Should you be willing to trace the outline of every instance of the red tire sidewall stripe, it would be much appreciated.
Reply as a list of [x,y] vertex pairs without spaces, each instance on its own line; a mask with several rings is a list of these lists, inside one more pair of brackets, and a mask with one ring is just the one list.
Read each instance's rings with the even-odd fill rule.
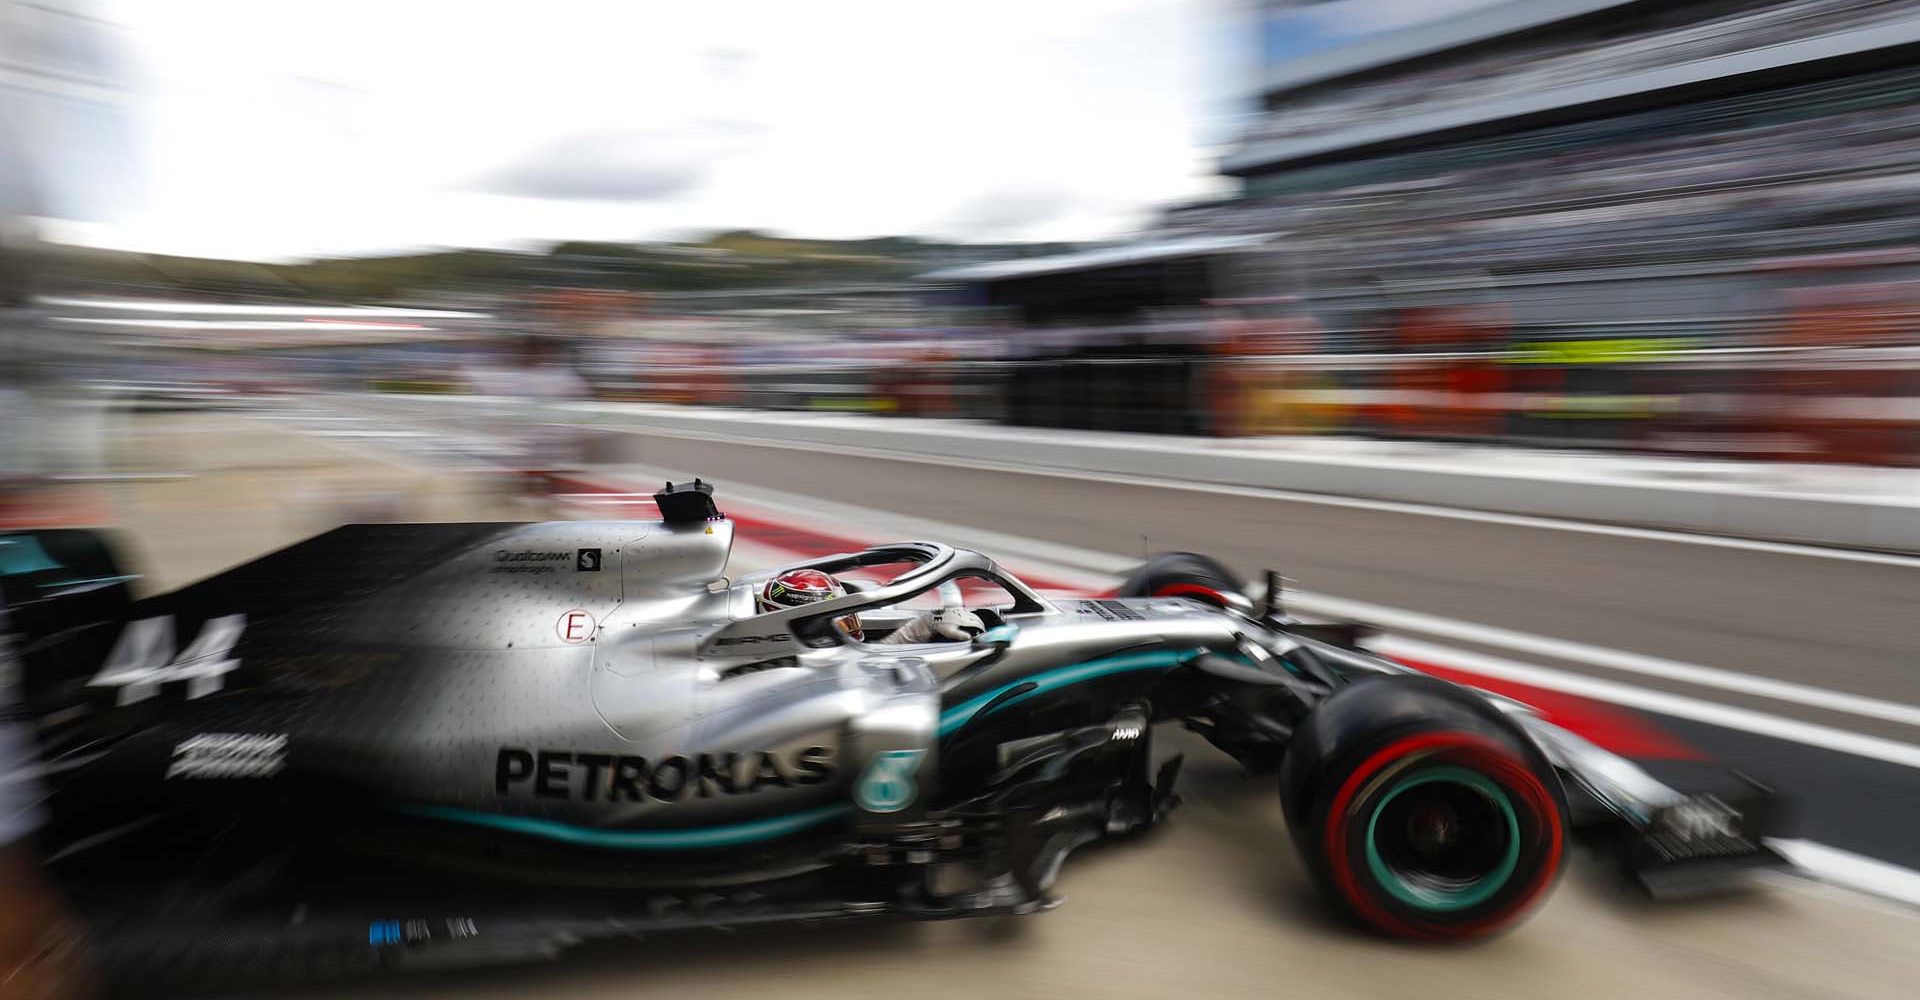
[[1197,597],[1219,607],[1228,607],[1228,602],[1219,590],[1199,584],[1187,583],[1176,583],[1157,588],[1152,596],[1157,597]]
[[[1484,737],[1466,733],[1430,732],[1404,737],[1373,753],[1348,777],[1334,797],[1322,836],[1331,874],[1339,892],[1363,919],[1393,933],[1420,938],[1466,938],[1495,928],[1528,909],[1551,882],[1560,865],[1564,836],[1562,818],[1551,794],[1534,771],[1505,748]],[[1486,770],[1528,801],[1549,835],[1545,856],[1532,883],[1500,909],[1480,919],[1434,928],[1415,926],[1383,907],[1361,884],[1349,861],[1347,807],[1373,776],[1394,762],[1412,755],[1454,750],[1457,756]]]

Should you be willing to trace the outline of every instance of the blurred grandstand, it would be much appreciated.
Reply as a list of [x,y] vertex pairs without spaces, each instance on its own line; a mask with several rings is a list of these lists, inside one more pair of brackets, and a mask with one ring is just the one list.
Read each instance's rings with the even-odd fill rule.
[[[1021,423],[1246,434],[1319,430],[1867,462],[1920,461],[1920,72],[1908,67],[1920,38],[1920,4],[1905,0],[1779,0],[1760,3],[1521,0],[1277,61],[1264,69],[1259,114],[1221,165],[1245,184],[1239,198],[1172,209],[1150,238],[1115,260],[1083,257],[948,270],[931,277],[972,287],[972,299],[1013,310],[1030,327],[1028,368],[1012,381],[1010,416]],[[1274,2],[1273,18],[1296,14],[1300,4]]]

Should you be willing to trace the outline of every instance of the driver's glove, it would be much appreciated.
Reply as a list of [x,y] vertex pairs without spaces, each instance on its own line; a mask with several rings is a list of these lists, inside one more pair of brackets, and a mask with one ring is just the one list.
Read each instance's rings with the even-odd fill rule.
[[955,641],[968,641],[986,631],[985,623],[974,613],[963,608],[949,607],[937,609],[925,617],[933,636]]
[[922,614],[886,637],[883,642],[891,644],[913,644],[940,641],[968,641],[986,630],[984,622],[975,614],[963,608],[945,607]]

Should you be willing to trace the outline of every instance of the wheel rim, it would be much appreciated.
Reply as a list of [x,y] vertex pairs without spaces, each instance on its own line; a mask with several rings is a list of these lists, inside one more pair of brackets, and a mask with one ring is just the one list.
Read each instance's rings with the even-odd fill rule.
[[1397,782],[1376,803],[1369,816],[1364,840],[1367,866],[1376,884],[1401,903],[1427,911],[1450,911],[1471,908],[1490,899],[1509,882],[1518,865],[1521,842],[1519,818],[1508,792],[1482,773],[1455,765],[1421,771]]

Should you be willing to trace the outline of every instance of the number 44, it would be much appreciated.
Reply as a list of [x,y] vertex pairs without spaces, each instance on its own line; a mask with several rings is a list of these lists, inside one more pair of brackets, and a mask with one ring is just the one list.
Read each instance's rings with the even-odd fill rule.
[[127,705],[155,696],[165,683],[187,681],[187,697],[192,700],[223,689],[225,675],[241,664],[229,655],[243,633],[246,622],[245,615],[238,614],[207,620],[191,645],[174,656],[174,628],[172,615],[138,620],[128,623],[100,672],[89,681],[89,686],[118,688],[116,704]]

